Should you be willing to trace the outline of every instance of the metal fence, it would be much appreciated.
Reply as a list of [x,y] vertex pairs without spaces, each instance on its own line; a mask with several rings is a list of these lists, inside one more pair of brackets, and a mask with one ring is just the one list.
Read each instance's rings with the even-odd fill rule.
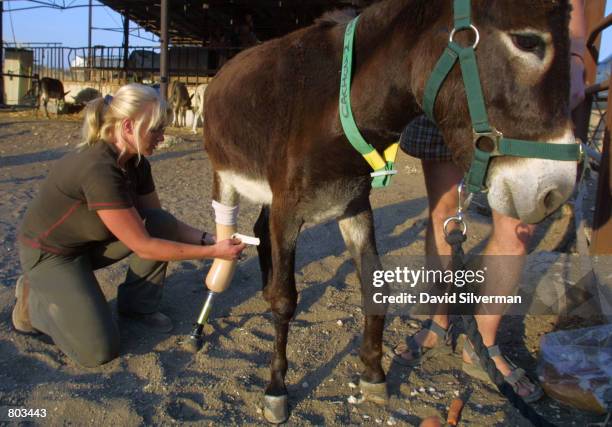
[[[135,47],[128,49],[127,62],[124,58],[124,47],[95,46],[90,49],[86,47],[74,48],[55,45],[38,45],[20,46],[32,51],[34,57],[33,74],[43,77],[50,77],[65,81],[92,81],[112,83],[131,81],[159,82],[160,50],[159,46]],[[206,78],[213,76],[224,63],[242,49],[233,47],[170,46],[169,51],[169,74],[172,79],[182,81],[189,84],[198,84]]]

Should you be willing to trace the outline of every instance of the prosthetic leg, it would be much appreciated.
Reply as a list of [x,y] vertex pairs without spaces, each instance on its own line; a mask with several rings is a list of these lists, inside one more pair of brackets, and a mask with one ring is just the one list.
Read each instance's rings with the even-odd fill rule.
[[[192,350],[196,351],[200,349],[202,345],[202,332],[210,314],[215,296],[228,288],[233,277],[237,261],[230,261],[219,259],[215,259],[205,281],[208,291],[206,300],[198,318],[194,329],[190,335],[188,345]],[[216,237],[217,241],[229,239],[236,233],[237,226],[238,206],[229,207],[213,200],[212,205],[215,212],[216,228]]]

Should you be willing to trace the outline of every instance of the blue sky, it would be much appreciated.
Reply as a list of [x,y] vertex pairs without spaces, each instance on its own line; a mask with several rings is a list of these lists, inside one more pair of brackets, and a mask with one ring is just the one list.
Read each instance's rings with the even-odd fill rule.
[[[59,42],[68,47],[87,47],[87,34],[88,12],[87,7],[61,11],[48,9],[35,9],[24,11],[9,12],[5,10],[31,6],[36,4],[22,0],[4,0],[3,33],[4,42],[11,42],[15,40],[19,42]],[[122,17],[108,7],[93,7],[93,27],[118,28],[122,27]],[[122,42],[122,33],[94,30],[92,34],[92,45],[121,46]],[[600,58],[605,60],[612,52],[612,29],[608,29],[604,33]],[[143,46],[156,45],[156,42],[143,40],[133,36],[129,38],[131,46]],[[87,4],[87,0],[65,0],[65,4]],[[612,12],[612,1],[607,1],[606,15]],[[150,37],[154,36],[141,30],[141,35]],[[136,27],[133,22],[130,27]],[[94,4],[100,4],[94,0]]]

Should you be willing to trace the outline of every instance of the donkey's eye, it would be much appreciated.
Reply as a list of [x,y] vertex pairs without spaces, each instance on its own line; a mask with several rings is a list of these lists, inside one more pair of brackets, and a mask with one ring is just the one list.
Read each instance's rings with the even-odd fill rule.
[[515,46],[520,49],[524,51],[539,54],[543,53],[544,48],[545,44],[541,37],[537,35],[533,34],[512,34],[512,40]]

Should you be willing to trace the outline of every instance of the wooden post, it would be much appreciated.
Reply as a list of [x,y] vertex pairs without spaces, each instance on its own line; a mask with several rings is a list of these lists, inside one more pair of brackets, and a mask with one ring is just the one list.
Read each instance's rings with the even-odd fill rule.
[[168,37],[168,0],[161,0],[160,9],[161,7],[160,16],[160,65],[160,92],[161,98],[165,101],[167,100],[168,90],[168,46],[169,42]]
[[[612,254],[612,222],[611,218],[612,208],[612,183],[610,173],[611,168],[610,145],[610,138],[612,130],[612,116],[608,114],[606,120],[606,127],[603,144],[595,206],[595,212],[593,218],[593,232],[590,247],[590,254],[595,255]],[[585,9],[587,21],[587,28],[591,31],[603,21],[605,9],[605,0],[590,0],[585,2]],[[590,55],[585,55],[585,64],[587,71],[587,85],[595,85],[598,58],[594,58]],[[601,36],[599,35],[594,44],[598,52],[601,42]],[[590,117],[590,107],[593,99],[589,96],[589,114],[586,122],[587,130]],[[609,99],[607,109],[611,105]],[[610,80],[612,83],[612,74]]]
[[[600,24],[604,18],[606,1],[604,0],[585,0],[585,16],[587,28],[587,36],[591,34],[589,33]],[[593,58],[590,54],[585,54],[586,82],[587,86],[595,84],[596,82],[597,63],[600,58]],[[601,36],[598,36],[594,44],[598,51],[601,43]]]
[[[593,95],[587,95],[584,101],[571,113],[576,127],[575,132],[576,136],[583,141],[587,141],[593,99]],[[600,23],[604,15],[606,0],[589,0],[585,2],[585,15],[587,31],[587,35]],[[585,83],[587,87],[595,84],[596,80],[598,58],[593,58],[587,49],[584,56],[585,70]],[[594,45],[599,49],[601,37],[598,38]]]
[[[612,177],[610,173],[612,169],[610,151],[610,138],[612,130],[612,115],[609,110],[610,102],[608,98],[606,125],[602,153],[602,157],[600,165],[595,210],[593,221],[593,231],[590,249],[591,255],[597,255],[612,254],[612,186]],[[612,84],[612,73],[609,80]]]
[[[4,73],[3,64],[3,28],[2,24],[3,18],[3,6],[4,2],[0,0],[0,65],[1,71],[0,69],[0,74]],[[4,76],[0,75],[0,106],[4,106]]]

